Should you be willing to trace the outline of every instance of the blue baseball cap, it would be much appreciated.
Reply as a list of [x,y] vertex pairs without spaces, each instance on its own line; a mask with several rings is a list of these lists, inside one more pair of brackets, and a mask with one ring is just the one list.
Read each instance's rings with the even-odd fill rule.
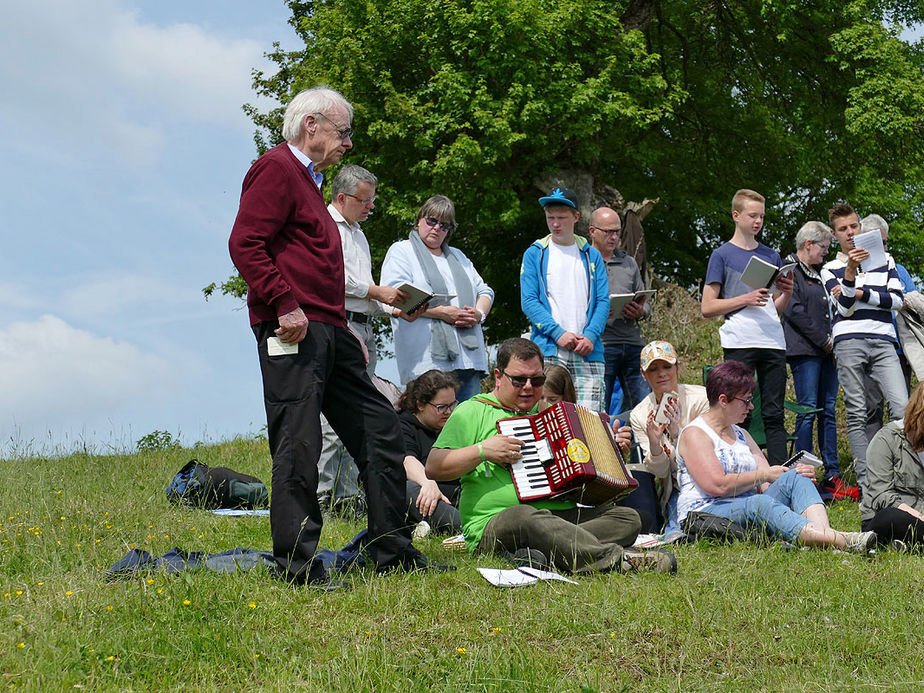
[[546,196],[539,198],[539,203],[543,208],[551,204],[568,206],[577,210],[578,206],[578,202],[576,194],[571,190],[567,188],[556,187]]

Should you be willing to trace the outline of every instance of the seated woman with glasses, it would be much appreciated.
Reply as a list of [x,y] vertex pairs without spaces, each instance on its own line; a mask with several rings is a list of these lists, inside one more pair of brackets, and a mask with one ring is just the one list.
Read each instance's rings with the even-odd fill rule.
[[756,386],[752,370],[741,362],[727,361],[712,369],[707,377],[706,390],[709,409],[686,426],[680,433],[677,449],[678,482],[679,488],[678,515],[681,525],[688,514],[697,511],[720,516],[744,526],[759,529],[775,538],[808,546],[823,546],[867,554],[876,544],[875,532],[842,532],[831,529],[825,507],[813,483],[814,466],[799,463],[792,469],[782,466],[771,466],[747,431],[740,427],[753,405],[752,396]]
[[461,532],[461,522],[458,507],[461,486],[458,480],[437,482],[427,478],[424,469],[424,463],[436,439],[457,404],[456,395],[459,385],[454,375],[437,370],[431,370],[409,382],[398,403],[399,417],[405,445],[404,467],[407,475],[407,490],[408,520],[416,524],[426,520],[431,531],[455,534]]
[[414,322],[392,318],[395,354],[402,386],[428,370],[435,369],[452,372],[460,382],[458,400],[464,401],[481,391],[481,380],[487,375],[488,367],[482,324],[493,303],[494,291],[484,282],[467,257],[448,242],[456,228],[454,205],[448,197],[438,195],[429,198],[420,208],[414,227],[407,240],[397,242],[390,247],[383,262],[380,284],[398,288],[406,282],[432,293],[435,297]]

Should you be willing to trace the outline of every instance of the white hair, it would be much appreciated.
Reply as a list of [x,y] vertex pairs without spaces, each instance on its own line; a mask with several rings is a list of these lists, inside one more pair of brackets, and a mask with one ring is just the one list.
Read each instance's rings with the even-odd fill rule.
[[797,249],[803,248],[807,241],[811,241],[817,243],[832,239],[832,232],[830,227],[823,223],[818,221],[808,221],[797,232],[795,241]]
[[317,85],[300,92],[292,99],[286,108],[282,130],[282,137],[289,142],[295,142],[301,137],[302,124],[306,115],[313,114],[325,115],[332,109],[339,106],[346,110],[351,121],[353,116],[353,107],[339,92],[325,85]]
[[871,214],[861,219],[861,232],[866,232],[876,230],[881,231],[887,239],[889,231],[889,224],[879,215],[875,214]]

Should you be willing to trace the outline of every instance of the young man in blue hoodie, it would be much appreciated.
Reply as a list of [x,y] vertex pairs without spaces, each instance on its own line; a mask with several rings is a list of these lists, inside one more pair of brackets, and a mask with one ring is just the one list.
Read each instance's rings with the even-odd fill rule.
[[580,216],[576,194],[567,188],[556,188],[538,200],[544,209],[549,235],[532,243],[523,255],[520,276],[522,309],[532,325],[531,339],[540,347],[546,362],[562,365],[570,371],[574,380],[579,404],[595,411],[604,411],[607,404],[604,400],[604,350],[601,338],[609,312],[609,287],[605,264],[601,255],[588,240],[575,234],[575,226]]

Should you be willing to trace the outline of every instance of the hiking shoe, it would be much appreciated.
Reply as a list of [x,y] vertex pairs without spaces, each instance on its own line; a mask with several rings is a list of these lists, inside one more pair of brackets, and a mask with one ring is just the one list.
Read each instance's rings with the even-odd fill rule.
[[515,567],[530,567],[547,571],[551,569],[549,562],[544,553],[538,550],[529,548],[522,548],[512,552],[504,552],[502,556]]
[[673,553],[661,550],[638,551],[624,550],[620,572],[635,572],[643,570],[665,573],[675,573],[677,569],[677,560]]
[[845,548],[848,552],[862,554],[868,554],[875,549],[877,538],[876,534],[872,531],[866,532],[843,532],[846,542]]
[[858,486],[851,486],[844,482],[840,476],[835,476],[824,481],[824,486],[831,491],[832,495],[834,501],[847,500],[858,501],[860,497],[860,492]]

